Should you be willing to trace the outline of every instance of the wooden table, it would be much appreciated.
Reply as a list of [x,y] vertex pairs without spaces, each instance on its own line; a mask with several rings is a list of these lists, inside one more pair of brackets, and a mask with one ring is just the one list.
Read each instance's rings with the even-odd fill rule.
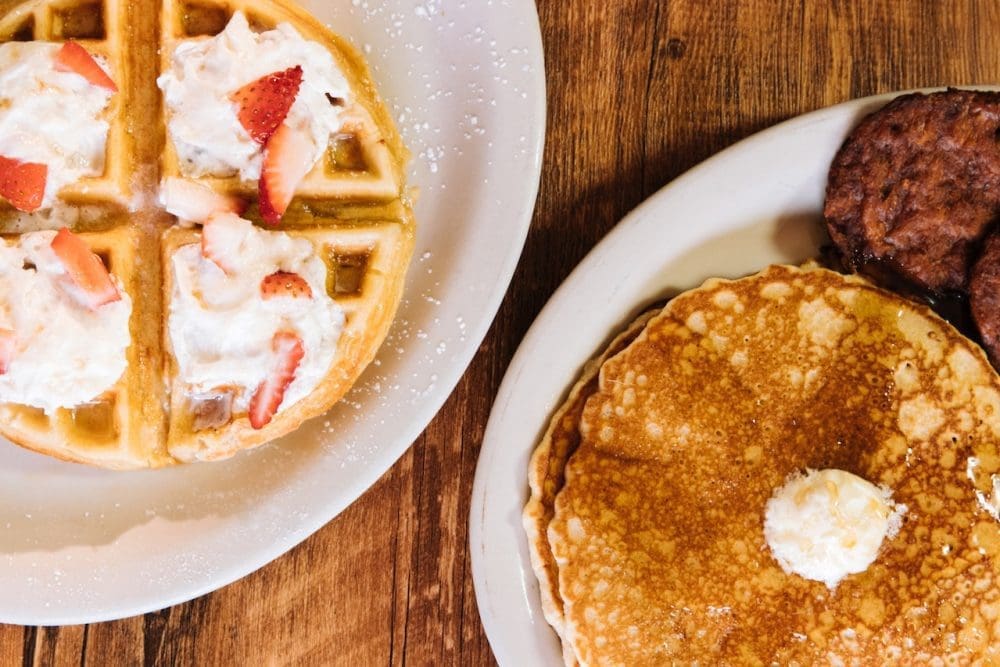
[[493,397],[516,346],[544,302],[584,254],[630,209],[688,168],[739,139],[788,117],[853,98],[902,88],[1000,82],[1000,53],[994,38],[1000,27],[1000,4],[994,1],[794,0],[538,0],[548,70],[549,110],[545,165],[536,214],[519,267],[501,311],[473,363],[439,415],[403,458],[352,507],[293,551],[240,582],[186,604],[118,622],[59,628],[0,626],[0,664],[254,664],[287,662],[354,665],[486,665],[494,662],[477,614],[467,548],[467,513],[478,450]]

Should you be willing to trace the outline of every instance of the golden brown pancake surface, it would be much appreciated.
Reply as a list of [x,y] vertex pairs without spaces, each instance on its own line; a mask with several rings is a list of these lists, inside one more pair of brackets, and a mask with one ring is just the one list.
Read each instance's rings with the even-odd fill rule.
[[[565,638],[582,664],[663,664],[672,661],[723,664],[849,662],[914,664],[935,659],[1000,661],[1000,594],[995,579],[1000,563],[1000,525],[988,509],[994,499],[991,475],[1000,471],[1000,383],[981,350],[927,310],[859,280],[826,271],[775,267],[739,281],[714,281],[672,300],[629,347],[603,364],[598,391],[588,399],[579,422],[583,439],[565,469],[566,480],[547,534],[557,563]],[[840,468],[892,489],[894,500],[909,507],[898,535],[884,543],[876,561],[863,573],[848,576],[834,589],[783,571],[770,553],[762,531],[765,502],[791,473],[807,469]]]
[[[563,602],[558,589],[558,570],[547,536],[547,528],[554,515],[555,498],[565,483],[564,472],[567,461],[579,445],[580,437],[578,425],[585,402],[597,389],[598,372],[605,360],[622,350],[637,337],[656,310],[650,310],[640,316],[615,338],[604,352],[586,364],[563,404],[555,413],[545,434],[532,455],[529,467],[529,482],[531,496],[523,511],[523,524],[528,537],[529,551],[533,569],[538,580],[543,612],[546,619],[562,640],[564,636]],[[563,641],[564,662],[571,667],[577,664],[571,646]]]

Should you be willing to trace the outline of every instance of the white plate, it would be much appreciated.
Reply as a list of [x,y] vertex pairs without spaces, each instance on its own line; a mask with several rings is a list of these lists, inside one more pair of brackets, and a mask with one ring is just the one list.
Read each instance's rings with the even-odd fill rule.
[[615,332],[619,331],[653,300],[697,285],[710,276],[735,277],[750,274],[772,263],[798,262],[813,256],[825,238],[821,215],[828,168],[837,149],[858,118],[882,105],[895,94],[857,100],[801,116],[755,135],[714,156],[665,187],[632,212],[584,259],[550,300],[528,332],[509,367],[492,410],[476,472],[470,518],[472,572],[480,613],[491,645],[501,666],[562,665],[558,638],[544,620],[521,521],[521,510],[527,499],[527,467],[531,452],[584,362],[602,350]]
[[73,624],[129,616],[181,602],[234,581],[279,556],[336,516],[384,473],[426,426],[457,382],[485,334],[509,282],[527,232],[537,189],[545,117],[543,61],[537,15],[532,0],[310,0],[303,4],[362,50],[415,158],[410,181],[420,187],[417,245],[403,303],[388,341],[356,390],[324,419],[313,420],[289,438],[226,462],[139,473],[111,473],[56,461],[0,444],[0,622],[27,624]]

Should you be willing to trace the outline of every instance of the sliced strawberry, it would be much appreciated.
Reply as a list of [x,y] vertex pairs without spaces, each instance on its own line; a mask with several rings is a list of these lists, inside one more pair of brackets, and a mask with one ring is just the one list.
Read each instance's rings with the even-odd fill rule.
[[162,182],[160,196],[161,202],[167,211],[181,219],[192,222],[204,222],[214,213],[228,212],[238,214],[243,212],[244,202],[237,197],[218,193],[201,184],[181,178],[169,177]]
[[51,244],[52,249],[63,265],[72,282],[81,290],[86,305],[95,310],[102,305],[120,300],[121,296],[107,269],[101,260],[80,237],[64,227],[59,230]]
[[242,245],[248,231],[249,221],[244,220],[234,213],[216,213],[209,216],[202,229],[201,242],[202,256],[212,261],[227,274],[232,275],[237,270]]
[[295,333],[287,331],[278,331],[272,339],[272,348],[276,358],[276,363],[272,371],[258,387],[250,401],[248,418],[253,429],[261,429],[269,423],[283,400],[286,389],[294,379],[296,370],[304,355],[304,351],[301,340]]
[[0,328],[0,374],[6,373],[15,354],[16,350],[16,336],[13,330],[4,328]]
[[302,81],[303,73],[301,66],[295,66],[282,71],[274,72],[244,86],[229,97],[239,105],[238,116],[241,123],[254,140],[264,146],[284,120],[297,95]]
[[85,48],[73,41],[66,41],[57,53],[55,58],[56,62],[55,68],[60,71],[74,72],[82,76],[90,83],[108,90],[113,93],[118,91],[117,86],[108,74]]
[[269,224],[277,224],[286,210],[298,185],[312,167],[314,149],[311,138],[305,131],[296,129],[283,123],[269,140],[265,148],[261,175],[259,183],[259,207],[262,218]]
[[266,300],[277,297],[302,298],[312,298],[312,289],[306,280],[298,274],[291,272],[277,271],[263,278],[260,286],[262,298]]
[[29,212],[36,210],[42,205],[47,177],[47,166],[43,164],[26,162],[6,157],[0,155],[0,195],[9,201],[18,210]]

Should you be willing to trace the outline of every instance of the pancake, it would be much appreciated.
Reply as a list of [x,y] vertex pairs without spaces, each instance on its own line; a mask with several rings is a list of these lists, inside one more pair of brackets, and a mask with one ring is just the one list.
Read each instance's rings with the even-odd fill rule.
[[[565,403],[556,411],[545,434],[532,456],[529,465],[529,483],[531,494],[523,513],[523,524],[528,536],[529,551],[533,569],[538,580],[545,618],[563,638],[563,604],[558,589],[558,570],[547,537],[547,528],[554,515],[555,496],[564,485],[564,470],[568,459],[578,447],[580,440],[578,425],[585,401],[597,390],[598,371],[605,360],[618,353],[634,340],[657,310],[644,313],[615,338],[604,352],[586,364],[577,382],[570,391]],[[569,666],[576,664],[571,647],[564,642],[564,658]]]
[[[927,309],[855,278],[823,270],[776,266],[740,281],[713,280],[672,300],[625,350],[603,362],[597,391],[586,402],[580,418],[580,444],[568,462],[548,534],[558,571],[558,594],[563,603],[563,637],[581,664],[639,665],[697,661],[712,664],[906,663],[1000,661],[1000,526],[997,509],[1000,474],[1000,381],[980,349]],[[909,507],[897,535],[883,543],[876,559],[865,571],[847,576],[834,588],[785,572],[771,554],[763,535],[764,504],[791,475],[807,469],[841,469],[892,491],[894,500]]]

